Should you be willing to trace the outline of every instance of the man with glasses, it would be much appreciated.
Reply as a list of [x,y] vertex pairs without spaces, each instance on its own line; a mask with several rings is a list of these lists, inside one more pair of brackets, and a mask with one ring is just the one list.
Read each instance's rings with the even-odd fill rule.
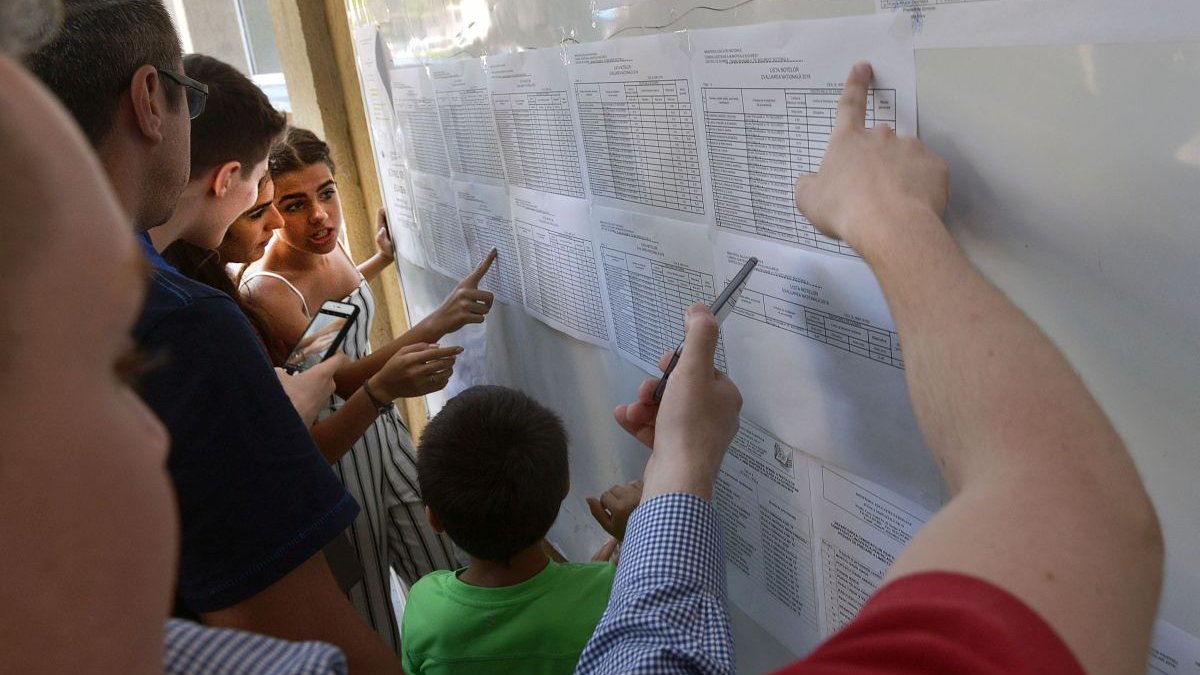
[[[336,584],[321,549],[350,525],[359,509],[328,466],[283,390],[259,340],[232,298],[179,274],[155,253],[146,232],[171,220],[174,212],[185,221],[210,208],[204,200],[180,200],[191,175],[191,119],[224,98],[208,101],[207,86],[185,75],[178,37],[160,0],[67,0],[62,27],[52,41],[25,59],[33,72],[63,101],[95,148],[116,195],[138,231],[155,270],[133,337],[142,352],[165,356],[162,366],[142,378],[141,394],[172,436],[168,464],[180,511],[180,553],[176,613],[198,617],[208,625],[248,630],[290,639],[319,640],[341,647],[353,672],[401,672],[398,659],[360,618]],[[216,241],[241,210],[231,205],[228,220],[209,218]],[[229,189],[224,178],[210,182],[208,192]],[[243,181],[241,161],[226,177]]]
[[209,93],[209,89],[207,85],[190,78],[184,75],[168,69],[159,67],[157,72],[185,88],[185,92],[189,118],[194,121],[203,112]]

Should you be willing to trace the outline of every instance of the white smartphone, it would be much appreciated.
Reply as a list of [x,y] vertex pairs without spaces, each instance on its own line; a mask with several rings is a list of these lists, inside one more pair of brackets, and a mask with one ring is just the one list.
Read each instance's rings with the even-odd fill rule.
[[340,347],[349,329],[357,317],[359,308],[350,304],[332,301],[326,301],[310,322],[302,336],[284,363],[283,368],[288,372],[294,374],[308,369],[333,355]]

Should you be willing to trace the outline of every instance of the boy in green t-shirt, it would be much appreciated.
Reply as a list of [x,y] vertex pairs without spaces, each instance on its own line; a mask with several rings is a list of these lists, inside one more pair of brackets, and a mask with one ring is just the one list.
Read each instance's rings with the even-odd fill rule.
[[[542,542],[569,490],[567,435],[558,416],[520,391],[498,386],[476,386],[451,399],[423,432],[418,455],[418,477],[430,524],[439,531],[445,531],[471,559],[468,568],[435,572],[420,579],[409,592],[403,618],[401,648],[404,671],[410,675],[473,675],[479,673],[570,674],[607,605],[615,572],[612,562],[556,563],[548,557]],[[623,537],[625,524],[640,498],[640,482],[611,488],[599,499],[587,500],[600,525],[617,539]]]

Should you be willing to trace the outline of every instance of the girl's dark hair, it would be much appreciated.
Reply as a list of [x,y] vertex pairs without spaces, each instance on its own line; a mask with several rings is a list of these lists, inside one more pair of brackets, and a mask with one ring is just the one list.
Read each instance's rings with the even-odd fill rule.
[[271,149],[268,165],[272,177],[304,169],[321,161],[329,167],[331,174],[336,174],[336,167],[332,157],[330,147],[310,130],[290,126],[281,139],[275,142]]
[[182,240],[176,240],[162,254],[165,259],[185,276],[205,284],[230,296],[238,305],[264,343],[271,361],[275,366],[281,366],[290,351],[289,347],[272,334],[262,311],[254,301],[243,296],[238,290],[240,274],[237,279],[231,278],[219,258],[217,252],[202,248]]

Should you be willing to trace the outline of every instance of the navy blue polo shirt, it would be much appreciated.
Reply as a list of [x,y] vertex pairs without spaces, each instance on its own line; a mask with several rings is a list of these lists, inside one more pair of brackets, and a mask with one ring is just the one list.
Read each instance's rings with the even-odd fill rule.
[[166,363],[147,375],[140,387],[143,398],[167,427],[172,440],[167,464],[175,487],[181,519],[181,546],[177,596],[184,607],[194,612],[210,612],[230,607],[260,592],[316,554],[351,524],[359,509],[326,462],[280,384],[265,351],[237,304],[224,293],[183,276],[158,255],[145,234],[140,240],[156,270],[133,335],[140,349],[149,354],[162,354]]

